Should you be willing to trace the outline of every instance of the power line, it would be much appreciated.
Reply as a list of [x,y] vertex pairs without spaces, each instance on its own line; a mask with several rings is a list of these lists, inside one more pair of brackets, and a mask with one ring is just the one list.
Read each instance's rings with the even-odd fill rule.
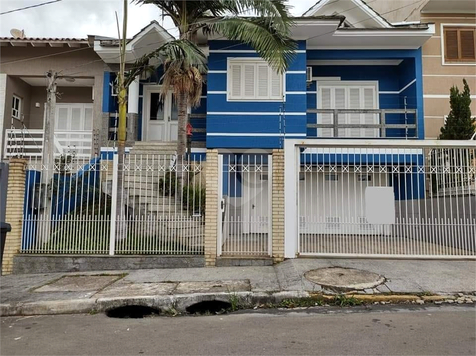
[[3,15],[11,13],[29,9],[38,7],[54,3],[62,1],[63,0],[53,0],[51,1],[42,3],[24,7],[12,10],[7,11],[0,13],[0,15]]

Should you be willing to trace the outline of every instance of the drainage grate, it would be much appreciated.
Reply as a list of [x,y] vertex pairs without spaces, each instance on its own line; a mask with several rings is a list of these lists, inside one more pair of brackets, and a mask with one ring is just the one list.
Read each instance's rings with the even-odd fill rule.
[[231,304],[223,301],[212,300],[210,301],[204,301],[197,303],[193,304],[186,308],[186,311],[191,314],[197,314],[201,315],[206,314],[217,314],[225,312],[231,308]]
[[136,305],[127,305],[129,306],[124,306],[116,308],[111,309],[105,312],[107,316],[113,318],[135,318],[133,319],[143,318],[149,316],[159,315],[161,310],[152,307]]

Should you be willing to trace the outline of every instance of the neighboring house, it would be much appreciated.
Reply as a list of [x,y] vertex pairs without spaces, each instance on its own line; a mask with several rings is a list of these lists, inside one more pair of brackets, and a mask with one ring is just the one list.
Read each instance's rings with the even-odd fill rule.
[[56,135],[55,146],[57,153],[68,153],[80,155],[92,155],[92,129],[100,130],[100,122],[102,103],[104,63],[96,54],[88,39],[60,38],[0,38],[1,52],[0,87],[0,120],[2,129],[0,136],[0,152],[3,159],[22,153],[30,157],[40,157],[42,149],[47,83],[46,73],[50,70],[58,72],[60,76],[57,81],[57,99],[55,131]]
[[[433,23],[435,27],[435,34],[423,47],[423,64],[425,115],[425,137],[429,139],[437,138],[450,110],[449,101],[450,88],[455,85],[462,89],[463,85],[462,80],[466,78],[472,93],[472,99],[476,99],[476,2],[472,0],[453,0],[449,1],[429,0],[416,1],[412,0],[378,0],[370,2],[371,6],[378,11],[389,21],[396,24],[415,23]],[[476,114],[476,100],[472,100],[471,111]]]
[[455,0],[451,1],[440,1],[430,0],[423,8],[421,14],[421,21],[427,23],[434,23],[436,31],[434,36],[423,46],[423,64],[426,138],[437,138],[440,133],[440,127],[444,125],[445,118],[450,110],[449,100],[450,96],[450,88],[456,84],[462,91],[463,85],[462,79],[466,79],[471,90],[472,98],[471,110],[476,116],[476,3],[472,1]]

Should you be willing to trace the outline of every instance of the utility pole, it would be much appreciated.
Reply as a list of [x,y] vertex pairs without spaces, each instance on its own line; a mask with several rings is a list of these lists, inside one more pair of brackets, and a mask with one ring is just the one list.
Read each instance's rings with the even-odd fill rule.
[[42,157],[42,165],[43,169],[42,180],[43,197],[39,194],[38,198],[43,200],[43,216],[42,223],[40,223],[39,236],[40,241],[44,242],[49,240],[50,232],[51,205],[48,196],[49,184],[51,189],[52,185],[51,185],[54,173],[54,151],[55,147],[54,142],[54,137],[55,121],[57,80],[58,76],[57,72],[50,70],[45,74],[48,81],[47,92],[47,98],[45,115],[43,144]]
[[43,164],[46,168],[47,173],[43,181],[47,184],[53,176],[54,168],[54,137],[56,102],[56,95],[57,85],[56,81],[58,77],[58,73],[49,70],[46,75],[48,81],[47,94],[46,111],[44,127],[43,158]]

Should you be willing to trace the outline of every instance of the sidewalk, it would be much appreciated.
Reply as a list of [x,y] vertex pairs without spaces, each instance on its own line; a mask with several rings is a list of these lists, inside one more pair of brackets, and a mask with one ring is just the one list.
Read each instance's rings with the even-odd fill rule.
[[[311,293],[319,292],[329,294],[353,290],[362,294],[441,294],[445,295],[461,293],[473,295],[476,290],[476,261],[337,259],[293,259],[274,266],[262,267],[233,267],[106,271],[74,273],[59,273],[24,275],[12,275],[0,277],[0,315],[17,315],[79,313],[104,310],[123,305],[139,304],[161,308],[172,307],[183,310],[194,303],[210,300],[228,301],[232,295],[254,302],[265,302],[307,296]],[[328,267],[339,267],[363,270],[379,275],[381,283],[363,288],[352,286],[353,280],[346,279],[347,287],[342,289],[337,289],[311,282],[304,276],[307,271]]]

